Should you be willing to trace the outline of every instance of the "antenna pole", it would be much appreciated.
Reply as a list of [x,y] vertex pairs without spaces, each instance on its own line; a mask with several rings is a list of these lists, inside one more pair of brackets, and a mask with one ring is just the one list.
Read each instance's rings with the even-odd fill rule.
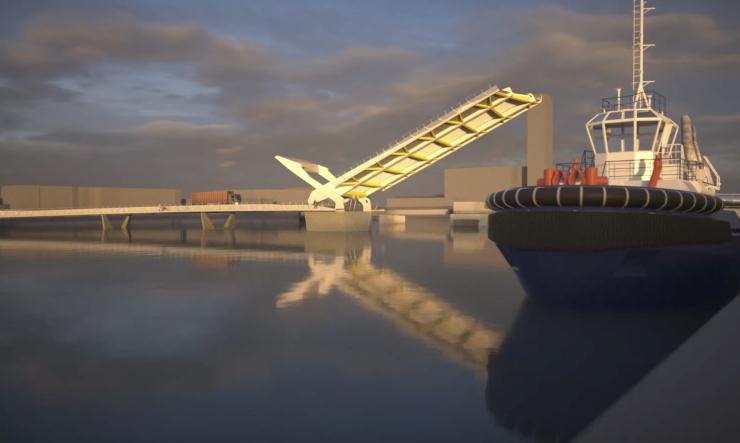
[[646,44],[644,41],[644,18],[646,13],[654,10],[656,8],[646,7],[646,0],[633,0],[633,92],[635,96],[634,102],[636,107],[642,107],[649,106],[648,98],[645,92],[645,86],[654,82],[644,80],[644,54],[646,50],[654,46],[653,44]]

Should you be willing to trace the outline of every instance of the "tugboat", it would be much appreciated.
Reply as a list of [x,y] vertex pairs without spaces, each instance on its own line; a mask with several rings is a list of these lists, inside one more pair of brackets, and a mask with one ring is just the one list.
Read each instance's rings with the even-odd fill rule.
[[667,115],[666,97],[645,87],[653,83],[644,79],[644,51],[653,46],[644,42],[644,14],[654,8],[647,8],[644,0],[634,0],[633,18],[634,30],[633,53],[633,94],[623,96],[618,88],[616,97],[602,99],[601,109],[585,126],[590,147],[579,160],[545,170],[537,185],[513,188],[490,194],[486,206],[495,211],[489,219],[489,237],[499,245],[518,248],[546,250],[604,250],[616,248],[724,242],[732,237],[731,225],[720,217],[710,216],[723,209],[723,201],[715,195],[721,186],[721,178],[708,157],[702,154],[689,116],[682,116],[680,126]]
[[[723,200],[716,195],[721,186],[721,178],[709,159],[700,152],[695,130],[688,115],[682,117],[680,126],[668,116],[665,97],[645,87],[652,83],[643,78],[644,51],[650,46],[643,41],[644,17],[648,9],[644,0],[634,0],[633,94],[624,96],[618,88],[616,97],[603,99],[601,109],[585,126],[590,146],[581,159],[546,170],[536,186],[517,187],[493,193],[487,198],[487,206],[494,211],[489,217],[489,238],[495,242],[519,277],[528,295],[544,304],[595,307],[666,305],[702,303],[724,291],[723,286],[740,274],[740,240],[737,215],[723,209]],[[679,281],[683,290],[671,290],[668,281]]]

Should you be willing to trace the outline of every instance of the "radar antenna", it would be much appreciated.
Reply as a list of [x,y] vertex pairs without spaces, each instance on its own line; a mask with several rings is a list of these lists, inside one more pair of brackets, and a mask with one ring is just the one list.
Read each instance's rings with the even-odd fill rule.
[[645,86],[655,82],[644,79],[644,54],[647,49],[656,46],[653,44],[647,44],[644,40],[644,18],[646,13],[654,10],[655,8],[646,6],[646,0],[633,0],[633,90],[635,107],[650,107],[649,99],[645,91]]

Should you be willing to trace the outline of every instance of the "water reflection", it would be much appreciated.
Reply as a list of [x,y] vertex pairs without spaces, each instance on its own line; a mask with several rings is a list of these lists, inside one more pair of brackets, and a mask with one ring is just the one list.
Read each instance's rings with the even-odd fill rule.
[[[309,274],[277,295],[275,305],[277,309],[296,308],[307,299],[324,297],[335,289],[354,300],[361,307],[390,320],[403,333],[435,348],[449,359],[483,371],[490,351],[496,350],[501,339],[500,331],[464,312],[420,285],[412,282],[396,271],[372,263],[372,240],[369,233],[342,234],[314,233],[298,230],[247,230],[203,231],[195,229],[157,230],[137,230],[132,233],[113,231],[105,233],[101,239],[94,230],[57,230],[10,232],[0,243],[0,256],[32,260],[57,257],[128,256],[171,258],[188,258],[192,266],[203,270],[225,268],[240,262],[290,263],[307,263]],[[463,248],[473,262],[485,248],[469,246],[477,242],[486,246],[485,237],[473,234],[475,239],[458,238],[456,245],[468,244]],[[439,234],[436,224],[431,232],[411,234],[411,239],[437,240],[452,245],[448,233]],[[408,237],[406,230],[395,229],[393,233]],[[449,246],[445,250],[445,258],[454,257]],[[276,279],[280,284],[285,280],[282,276]]]
[[208,232],[183,230],[179,231],[148,231],[136,232],[136,243],[126,233],[112,232],[101,243],[44,239],[40,240],[7,239],[0,242],[0,252],[50,254],[127,254],[147,256],[189,257],[193,266],[203,268],[222,268],[239,261],[252,262],[256,261],[277,262],[294,261],[307,263],[310,275],[277,296],[275,305],[279,309],[294,306],[307,299],[327,296],[333,288],[357,301],[362,307],[389,318],[402,331],[438,349],[448,357],[481,368],[485,366],[489,352],[499,346],[500,333],[451,305],[421,286],[410,281],[397,272],[372,264],[372,243],[369,233],[337,234],[282,230],[274,231],[224,231]]
[[[0,440],[48,440],[52,428],[64,427],[55,435],[65,441],[143,441],[152,436],[165,441],[231,440],[242,441],[425,441],[510,439],[481,406],[481,390],[489,352],[498,346],[503,328],[470,306],[495,305],[482,298],[471,305],[442,284],[457,274],[444,272],[442,243],[410,244],[376,235],[316,235],[297,230],[252,230],[220,231],[135,229],[129,237],[114,231],[101,240],[98,231],[12,232],[0,241],[0,348],[0,407],[4,412]],[[406,277],[421,270],[428,279]],[[407,256],[415,257],[412,266],[403,267]]]
[[678,308],[649,311],[591,312],[588,316],[571,309],[548,307],[529,300],[523,306],[497,354],[491,354],[488,366],[488,383],[486,387],[486,401],[489,409],[499,423],[535,441],[548,442],[568,442],[581,431],[676,349],[724,305],[724,301]]
[[456,308],[421,286],[410,282],[399,273],[373,265],[371,261],[371,249],[367,247],[358,251],[354,250],[347,254],[331,257],[320,257],[310,254],[307,260],[311,274],[304,280],[293,285],[290,289],[279,296],[276,303],[277,308],[295,307],[299,303],[309,298],[327,296],[334,286],[344,294],[353,298],[363,307],[391,319],[399,328],[415,338],[425,341],[453,358],[481,367],[486,364],[489,352],[498,348],[501,334],[482,322]]
[[740,263],[737,242],[710,247],[674,247],[582,253],[530,251],[501,248],[507,259],[514,267],[531,299],[523,304],[498,353],[490,356],[486,394],[487,406],[501,424],[537,441],[569,441],[673,352],[740,291]]
[[[47,407],[66,411],[62,418],[73,429],[95,429],[93,416],[131,431],[120,433],[119,441],[142,440],[134,429],[156,429],[171,440],[205,440],[213,429],[223,430],[225,439],[252,441],[336,440],[521,441],[520,436],[541,441],[569,441],[684,341],[721,306],[721,297],[713,297],[714,305],[691,305],[680,309],[593,311],[554,308],[530,301],[522,304],[523,292],[503,256],[482,232],[451,232],[445,223],[434,222],[354,235],[314,234],[292,228],[203,232],[199,229],[135,229],[130,236],[112,230],[102,240],[97,230],[10,232],[0,245],[0,324],[0,350],[5,364],[0,367],[0,407],[17,404],[5,419],[19,435],[37,428],[35,436],[48,437],[48,427],[38,426],[37,412]],[[630,292],[652,276],[648,260],[628,254],[620,256],[615,277],[572,270],[572,260],[553,270],[508,253],[527,289],[547,291],[575,280],[585,288],[628,282]],[[727,295],[737,290],[736,281],[715,273],[719,286],[703,286]],[[204,432],[175,434],[165,425],[176,419],[179,428]],[[227,423],[202,424],[211,416],[228,417]],[[677,258],[654,255],[659,263],[681,263]],[[681,288],[661,287],[675,298]],[[542,282],[528,280],[543,272]]]

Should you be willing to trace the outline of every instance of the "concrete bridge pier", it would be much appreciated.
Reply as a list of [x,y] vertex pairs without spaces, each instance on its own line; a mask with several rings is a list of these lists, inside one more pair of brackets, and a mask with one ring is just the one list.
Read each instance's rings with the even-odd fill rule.
[[[109,231],[114,229],[113,225],[108,216],[106,215],[101,215],[101,226],[103,231]],[[126,215],[119,229],[127,234],[130,230],[130,223],[131,217],[130,215]]]
[[458,228],[468,228],[483,229],[488,227],[489,213],[480,214],[476,213],[454,213],[450,215],[451,225],[453,229]]
[[203,231],[214,230],[215,228],[214,224],[206,212],[201,212],[200,215],[201,224],[202,228]]
[[[213,222],[206,212],[202,212],[204,213],[200,213],[201,226],[203,231],[215,230],[216,228]],[[235,213],[230,213],[227,218],[223,225],[223,229],[227,230],[231,230],[235,229],[236,223],[236,217]]]
[[306,231],[311,232],[365,232],[369,231],[372,218],[372,213],[369,211],[337,211],[333,212],[305,212]]
[[125,232],[130,232],[130,225],[131,217],[130,215],[126,215],[121,225],[121,230]]
[[236,218],[235,213],[232,213],[228,215],[227,219],[224,224],[224,229],[229,230],[233,230],[235,227],[236,222]]
[[101,215],[101,223],[102,231],[108,231],[113,229],[112,223],[110,221],[107,215]]
[[380,214],[376,217],[378,221],[381,226],[394,225],[405,225],[406,221],[406,216],[398,214]]

